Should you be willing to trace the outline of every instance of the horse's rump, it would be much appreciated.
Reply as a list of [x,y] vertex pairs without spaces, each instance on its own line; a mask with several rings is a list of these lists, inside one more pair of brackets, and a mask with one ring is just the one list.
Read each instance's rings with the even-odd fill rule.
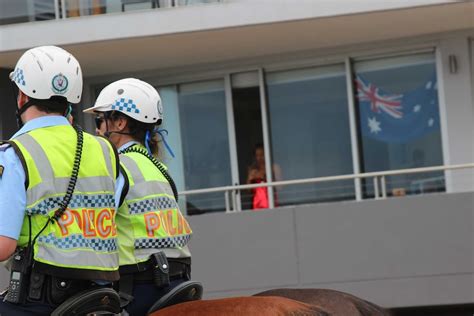
[[234,316],[248,315],[269,316],[330,316],[322,308],[284,297],[269,296],[259,297],[252,296],[250,297],[237,297],[211,300],[193,301],[171,306],[158,311],[149,316],[215,316],[219,315]]
[[326,289],[289,289],[283,288],[281,289],[274,289],[254,294],[254,296],[262,297],[269,296],[279,296],[289,298],[298,301],[317,306],[321,306],[325,311],[331,315],[338,316],[346,316],[350,315],[359,316],[387,316],[391,315],[388,311],[381,307],[350,294],[334,290]]

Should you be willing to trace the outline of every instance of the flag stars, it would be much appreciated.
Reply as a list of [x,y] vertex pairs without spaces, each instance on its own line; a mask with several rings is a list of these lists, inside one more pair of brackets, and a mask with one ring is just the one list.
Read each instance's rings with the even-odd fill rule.
[[420,112],[421,108],[421,106],[422,105],[418,104],[414,106],[413,111],[414,112]]
[[427,89],[431,89],[432,87],[432,83],[433,85],[432,81],[430,81],[426,83],[425,88]]
[[428,126],[432,127],[434,124],[434,119],[432,118],[431,117],[428,121]]
[[377,118],[373,117],[368,119],[368,125],[370,129],[370,132],[373,133],[377,134],[378,132],[382,131],[381,127],[380,126],[380,122],[375,119]]

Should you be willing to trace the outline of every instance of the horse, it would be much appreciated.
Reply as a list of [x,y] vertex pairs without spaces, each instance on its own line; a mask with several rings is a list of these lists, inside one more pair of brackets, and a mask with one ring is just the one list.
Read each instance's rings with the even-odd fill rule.
[[208,300],[193,301],[170,306],[150,314],[150,316],[182,316],[186,315],[201,316],[209,316],[224,315],[229,316],[246,315],[271,316],[269,315],[295,316],[390,316],[389,312],[381,307],[350,294],[333,290],[325,289],[274,289],[255,294],[247,297],[236,297]]
[[323,306],[325,311],[334,316],[358,315],[369,316],[389,316],[391,312],[377,305],[350,294],[330,289],[306,289],[283,288],[279,289],[274,289],[254,294],[254,296],[274,296],[283,297],[313,305]]
[[148,316],[217,316],[219,315],[232,316],[252,315],[265,316],[330,316],[322,308],[283,297],[270,296],[265,297],[248,296],[250,297],[237,297],[209,300],[199,300],[173,305],[157,311]]

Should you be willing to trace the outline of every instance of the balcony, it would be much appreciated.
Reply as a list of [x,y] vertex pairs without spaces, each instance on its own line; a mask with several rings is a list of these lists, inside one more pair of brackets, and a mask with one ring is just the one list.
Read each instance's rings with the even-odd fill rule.
[[73,17],[118,13],[141,10],[162,9],[166,9],[192,5],[197,5],[224,2],[224,0],[0,0],[0,25],[29,22],[59,19],[63,19]]

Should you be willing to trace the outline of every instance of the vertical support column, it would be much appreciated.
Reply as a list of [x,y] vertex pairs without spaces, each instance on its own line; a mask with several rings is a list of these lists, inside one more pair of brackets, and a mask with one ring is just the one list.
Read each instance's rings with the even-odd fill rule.
[[379,191],[378,178],[376,175],[373,179],[374,191],[374,197],[375,199],[379,199],[380,197]]
[[386,182],[386,178],[385,175],[383,176],[381,176],[380,180],[382,192],[382,198],[385,199],[387,198]]
[[230,208],[229,195],[229,191],[225,191],[225,201],[226,213],[230,213],[231,212]]
[[[267,182],[273,182],[273,175],[271,154],[270,139],[268,112],[266,93],[265,84],[264,72],[261,67],[258,72],[259,72],[260,103],[261,107],[263,138],[265,157],[266,164],[265,166]],[[268,185],[267,189],[269,202],[269,208],[273,209],[275,205],[274,200],[274,187]]]
[[[239,178],[238,161],[236,140],[235,125],[233,108],[232,87],[231,75],[225,75],[225,87],[226,109],[227,122],[229,139],[229,148],[230,158],[232,185],[239,185]],[[240,191],[236,191],[231,194],[233,201],[232,205],[234,211],[241,211],[241,206]]]
[[[472,81],[469,51],[469,39],[467,35],[442,39],[436,50],[436,66],[438,82],[438,92],[444,164],[451,165],[468,163],[474,161],[474,111],[472,89]],[[451,170],[445,172],[446,188],[447,192],[468,192],[474,190],[474,170]]]
[[62,17],[63,19],[67,18],[66,2],[65,0],[60,0],[61,6]]
[[55,19],[59,19],[60,17],[59,5],[59,1],[63,1],[61,0],[55,0],[54,3],[55,15]]
[[[348,56],[345,61],[346,79],[348,106],[351,141],[351,146],[353,166],[353,170],[354,174],[360,174],[359,144],[357,136],[357,126],[355,109],[354,92],[352,78],[352,66],[351,61]],[[356,201],[362,200],[361,179],[359,178],[354,179]]]

